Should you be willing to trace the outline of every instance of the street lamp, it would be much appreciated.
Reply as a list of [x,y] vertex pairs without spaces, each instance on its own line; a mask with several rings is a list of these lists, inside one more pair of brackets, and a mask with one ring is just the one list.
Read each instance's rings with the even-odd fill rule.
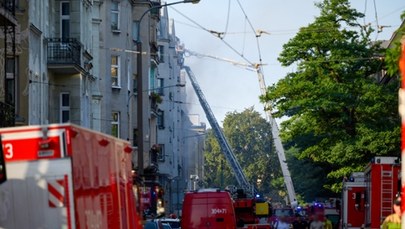
[[137,141],[138,153],[138,172],[141,176],[144,173],[143,168],[144,141],[144,137],[143,108],[143,93],[145,93],[143,89],[142,58],[142,42],[140,38],[141,24],[142,20],[147,13],[154,9],[158,9],[172,5],[183,3],[194,3],[194,4],[199,2],[199,0],[185,0],[177,2],[169,3],[161,5],[157,5],[150,8],[143,13],[138,22],[137,35],[137,41],[136,39],[137,47],[137,84],[138,88],[137,99],[137,115],[138,137]]

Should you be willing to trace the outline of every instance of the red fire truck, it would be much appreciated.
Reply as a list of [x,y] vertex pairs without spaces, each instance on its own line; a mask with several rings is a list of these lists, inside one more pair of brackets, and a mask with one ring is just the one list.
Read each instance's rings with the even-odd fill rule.
[[6,168],[7,181],[0,185],[0,228],[142,228],[141,221],[136,209],[136,203],[133,190],[131,156],[133,151],[128,142],[71,124],[60,124],[56,125],[30,126],[24,127],[4,128],[0,130]]
[[375,157],[368,165],[365,170],[366,186],[367,184],[366,193],[366,206],[365,228],[379,229],[382,222],[385,218],[387,216],[393,212],[392,204],[395,197],[400,191],[401,186],[400,179],[400,175],[401,165],[398,157]]
[[342,228],[364,228],[379,229],[382,222],[389,214],[393,213],[392,204],[395,197],[400,191],[400,172],[401,166],[397,157],[375,157],[366,167],[364,172],[357,173],[353,173],[352,176],[343,183],[342,202]]
[[205,189],[196,191],[188,192],[185,194],[182,211],[181,228],[192,229],[214,228],[229,229],[236,229],[236,223],[235,212],[233,206],[233,201],[229,193],[225,191],[221,191],[218,189]]

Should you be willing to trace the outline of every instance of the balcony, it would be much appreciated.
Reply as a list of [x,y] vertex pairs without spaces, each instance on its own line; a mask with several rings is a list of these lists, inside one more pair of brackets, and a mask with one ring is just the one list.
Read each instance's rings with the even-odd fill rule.
[[15,111],[14,107],[5,103],[1,102],[0,103],[0,127],[10,127],[15,126]]
[[15,2],[15,0],[0,0],[0,21],[2,22],[1,25],[4,26],[4,25],[11,26],[16,26],[17,24],[17,20],[15,16],[16,7]]
[[47,41],[47,57],[48,69],[49,69],[56,73],[73,74],[83,72],[84,69],[81,66],[81,44],[77,39],[73,38],[64,39],[60,38],[49,38],[45,41]]

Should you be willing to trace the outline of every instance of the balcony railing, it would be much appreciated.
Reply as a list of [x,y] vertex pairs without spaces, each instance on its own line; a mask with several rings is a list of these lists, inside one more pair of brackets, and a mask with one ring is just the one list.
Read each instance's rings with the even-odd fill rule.
[[81,45],[79,41],[77,39],[73,38],[64,39],[60,38],[48,38],[47,41],[48,46],[47,47],[47,53],[48,55],[47,60],[48,64],[75,64],[79,66],[80,66],[81,62],[80,61],[80,55]]
[[2,102],[0,102],[0,127],[10,127],[15,126],[15,108],[12,106]]

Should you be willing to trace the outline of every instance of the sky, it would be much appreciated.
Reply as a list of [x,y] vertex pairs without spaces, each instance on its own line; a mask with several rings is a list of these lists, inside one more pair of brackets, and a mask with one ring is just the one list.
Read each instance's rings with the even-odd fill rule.
[[[258,78],[256,72],[220,59],[227,59],[237,63],[263,63],[263,70],[265,82],[268,86],[276,83],[289,72],[295,71],[294,67],[282,67],[277,58],[283,49],[283,45],[296,35],[300,27],[306,26],[314,21],[315,17],[319,15],[319,9],[313,4],[320,1],[304,0],[202,0],[197,4],[177,4],[169,7],[169,18],[174,19],[176,36],[184,43],[186,49],[202,54],[216,57],[219,59],[190,56],[185,59],[185,64],[191,68],[220,126],[228,112],[241,112],[247,108],[252,107],[264,117],[263,104],[259,102],[260,90]],[[368,24],[375,28],[383,27],[382,32],[373,34],[372,38],[376,40],[389,40],[401,23],[400,16],[405,9],[405,0],[351,0],[351,6],[366,15],[365,19],[360,19],[359,23]],[[187,79],[187,103],[190,114],[198,114],[202,122],[209,123],[188,78]],[[266,31],[257,38],[253,31]],[[218,37],[218,33],[226,32]],[[170,0],[166,3],[176,2]]]

